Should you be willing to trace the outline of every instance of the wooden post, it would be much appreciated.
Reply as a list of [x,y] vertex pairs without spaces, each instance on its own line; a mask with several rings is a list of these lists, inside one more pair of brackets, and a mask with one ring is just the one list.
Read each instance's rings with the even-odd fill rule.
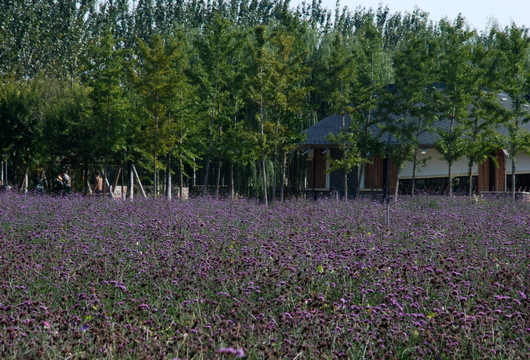
[[132,168],[138,184],[140,188],[141,193],[144,198],[148,198],[147,197],[145,193],[144,189],[142,185],[139,177],[135,167],[133,163],[132,165]]
[[129,185],[128,183],[129,189],[129,198],[132,202],[134,199],[134,177],[133,166],[132,162],[129,162]]
[[125,171],[121,171],[123,167],[123,163],[120,159],[120,163],[121,179],[120,177],[121,182],[122,198],[122,200],[125,200],[126,198],[126,192],[124,190],[124,182],[123,175]]
[[114,179],[113,178],[112,189],[110,190],[115,190],[119,180],[119,178],[121,174],[122,168],[121,163],[118,168],[118,170],[116,175]]
[[23,182],[21,188],[21,192],[23,189],[23,193],[26,194],[28,191],[28,170],[26,169]]
[[[106,176],[105,175],[105,180],[104,178],[105,184],[106,184],[108,189],[109,189],[109,193],[111,198],[114,198],[114,195],[109,183],[109,182]],[[105,194],[104,195],[105,197]]]

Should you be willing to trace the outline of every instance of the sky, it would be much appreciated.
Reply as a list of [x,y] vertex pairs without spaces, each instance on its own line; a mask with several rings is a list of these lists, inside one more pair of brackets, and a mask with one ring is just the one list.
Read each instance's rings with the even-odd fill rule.
[[[469,26],[478,30],[485,30],[491,23],[494,18],[501,28],[511,25],[512,20],[518,26],[530,27],[530,0],[416,0],[340,0],[340,8],[347,6],[351,11],[360,6],[376,9],[382,4],[388,6],[391,13],[402,12],[412,12],[416,6],[429,13],[429,19],[436,22],[445,17],[453,21],[460,12],[466,20]],[[336,0],[322,0],[322,6],[334,11],[336,4]],[[294,8],[303,1],[301,0],[291,0],[291,4]],[[312,0],[304,0],[309,4]]]

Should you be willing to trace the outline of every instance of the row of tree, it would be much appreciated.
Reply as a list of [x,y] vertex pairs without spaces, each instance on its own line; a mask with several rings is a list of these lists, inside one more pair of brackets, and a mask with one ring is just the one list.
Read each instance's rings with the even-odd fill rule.
[[[384,147],[367,131],[377,122],[394,133],[398,144],[390,154],[398,165],[413,156],[418,137],[442,115],[452,123],[439,148],[449,166],[464,153],[458,145],[465,133],[480,145],[488,143],[496,116],[486,89],[506,91],[513,100],[512,113],[504,117],[513,136],[507,148],[511,157],[526,146],[521,128],[528,86],[529,43],[527,30],[514,25],[503,30],[495,27],[479,33],[466,27],[463,19],[433,23],[421,9],[407,14],[390,14],[387,8],[350,10],[337,6],[333,14],[316,0],[292,9],[288,1],[260,0],[217,1],[141,0],[133,7],[128,0],[33,0],[1,0],[0,5],[0,157],[14,168],[8,173],[12,184],[20,183],[26,170],[56,172],[59,166],[70,165],[79,191],[85,188],[90,169],[102,168],[107,175],[112,165],[134,162],[157,193],[163,183],[164,192],[170,196],[172,174],[177,174],[179,189],[184,185],[201,185],[205,194],[212,185],[217,194],[223,183],[231,192],[261,197],[266,203],[272,198],[283,197],[287,182],[294,189],[303,187],[299,174],[304,172],[304,161],[295,162],[296,144],[303,142],[302,131],[329,113],[349,114],[354,120],[342,143],[346,153],[340,166],[363,165]],[[476,145],[477,154],[467,156],[477,163],[490,154],[490,149]],[[434,83],[446,84],[443,93],[431,90]],[[380,91],[393,82],[397,91]],[[472,102],[475,106],[471,116],[466,107]]]
[[[361,69],[346,56],[355,56],[355,50],[346,48],[337,35],[334,58],[345,60],[335,67],[339,72],[333,109],[344,117],[347,112],[352,120],[349,127],[336,136],[329,137],[343,152],[343,158],[332,160],[331,170],[344,169],[346,173],[355,167],[359,167],[357,184],[362,179],[364,166],[375,155],[390,158],[399,171],[408,160],[413,164],[412,188],[410,192],[415,193],[415,179],[421,135],[428,133],[436,137],[435,148],[448,165],[447,188],[450,196],[453,191],[453,164],[464,157],[468,160],[469,194],[472,194],[472,167],[490,158],[496,162],[495,154],[504,148],[512,164],[511,189],[514,198],[516,187],[516,155],[521,152],[530,153],[530,135],[525,124],[530,121],[530,40],[527,29],[513,25],[503,30],[493,28],[479,36],[467,28],[463,18],[458,17],[453,23],[443,20],[433,29],[422,24],[413,31],[403,34],[399,46],[392,53],[393,84],[385,86],[383,81],[377,81],[377,66]],[[370,55],[374,63],[383,53],[378,46]],[[360,86],[355,82],[367,77]],[[346,179],[344,193],[348,192]],[[362,49],[371,49],[367,44]]]

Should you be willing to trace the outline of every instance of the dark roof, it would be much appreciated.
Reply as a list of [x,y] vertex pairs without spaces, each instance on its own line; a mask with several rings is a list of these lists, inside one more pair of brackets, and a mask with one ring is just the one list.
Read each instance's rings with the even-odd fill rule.
[[[306,141],[300,146],[307,146],[316,147],[330,145],[330,144],[326,139],[331,134],[336,135],[342,130],[342,117],[336,113],[323,119],[306,130]],[[419,139],[420,145],[427,146],[432,146],[437,139],[437,135],[435,132],[431,133],[424,132],[426,133],[421,134]],[[502,106],[507,109],[511,108],[512,104],[512,101],[506,93],[499,93],[497,96]],[[442,128],[449,129],[450,122],[447,118],[439,121],[433,126],[436,128]],[[380,133],[379,135],[381,138],[386,140],[386,136],[377,125],[371,128],[374,134]],[[507,130],[504,126],[500,126],[497,130],[501,135],[507,135]],[[349,115],[345,114],[345,128],[349,126],[351,120]],[[523,125],[526,130],[530,131],[530,122]],[[526,110],[530,116],[530,109],[526,105]]]

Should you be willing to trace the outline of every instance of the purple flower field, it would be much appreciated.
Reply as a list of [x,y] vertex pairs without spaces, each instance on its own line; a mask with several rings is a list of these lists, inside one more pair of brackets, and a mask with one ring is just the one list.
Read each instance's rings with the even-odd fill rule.
[[95,199],[0,194],[0,359],[237,359],[365,359],[527,359],[530,349],[530,203],[495,200],[476,201],[465,198],[421,197],[391,203],[390,228],[386,228],[383,204],[371,201],[291,201],[266,207],[250,200],[193,199],[182,203],[159,200],[138,200],[133,203]]

